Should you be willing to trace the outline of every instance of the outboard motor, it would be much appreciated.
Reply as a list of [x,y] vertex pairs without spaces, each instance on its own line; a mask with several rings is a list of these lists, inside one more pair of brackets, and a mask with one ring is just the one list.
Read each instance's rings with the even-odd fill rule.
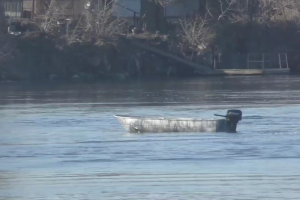
[[237,125],[240,120],[242,120],[242,111],[240,110],[228,110],[226,116],[225,115],[227,122],[227,132],[234,133],[236,132]]

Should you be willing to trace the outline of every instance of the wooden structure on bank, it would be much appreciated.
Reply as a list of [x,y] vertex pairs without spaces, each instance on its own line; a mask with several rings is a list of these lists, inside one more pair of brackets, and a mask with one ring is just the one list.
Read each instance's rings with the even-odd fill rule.
[[[247,59],[247,69],[214,69],[211,67],[206,66],[198,64],[182,58],[176,56],[172,54],[158,49],[145,44],[139,43],[141,42],[132,41],[131,44],[137,47],[151,52],[159,55],[173,60],[183,64],[194,69],[196,73],[206,75],[224,75],[222,76],[231,75],[253,75],[276,74],[287,74],[289,73],[288,62],[287,54],[286,53],[282,54],[278,54],[279,61],[279,68],[266,68],[264,63],[269,62],[271,62],[265,59],[264,60],[266,54],[262,54],[263,60],[253,61],[250,58],[250,54],[248,54]],[[249,67],[251,63],[262,63],[260,68],[256,69],[252,69]]]
[[[251,53],[247,54],[247,69],[253,69],[252,65],[254,64],[258,64],[260,66],[256,66],[255,68],[266,69],[288,69],[289,67],[288,58],[287,53],[270,54],[266,53],[259,54],[257,53]],[[278,68],[274,67],[274,65],[278,65]],[[266,65],[271,65],[271,67],[269,66]]]
[[176,56],[172,54],[158,49],[154,47],[149,46],[136,41],[132,41],[131,44],[137,47],[151,52],[159,55],[173,60],[193,68],[199,73],[204,74],[214,74],[214,69],[213,69],[210,67],[198,64],[187,60]]

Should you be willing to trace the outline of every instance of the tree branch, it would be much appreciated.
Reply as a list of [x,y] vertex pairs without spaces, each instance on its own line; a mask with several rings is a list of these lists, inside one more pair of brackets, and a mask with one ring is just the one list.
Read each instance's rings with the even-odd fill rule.
[[180,29],[179,32],[179,36],[181,39],[183,43],[188,43],[191,48],[196,51],[200,51],[199,46],[206,46],[214,39],[215,35],[212,30],[209,26],[208,21],[206,16],[203,20],[203,18],[200,17],[202,16],[196,15],[194,19],[184,18],[179,20],[179,25]]

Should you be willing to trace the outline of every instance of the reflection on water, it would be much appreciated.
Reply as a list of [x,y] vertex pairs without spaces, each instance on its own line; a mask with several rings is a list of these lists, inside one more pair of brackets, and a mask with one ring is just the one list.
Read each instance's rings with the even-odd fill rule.
[[[64,199],[229,199],[300,199],[300,167],[300,90],[298,77],[280,76],[254,77],[208,78],[177,81],[179,80],[119,83],[77,84],[48,83],[43,85],[28,83],[24,84],[0,83],[0,199],[17,200],[38,199],[42,200]],[[220,133],[216,134],[207,133],[132,134],[126,133],[113,115],[118,114],[175,116],[182,117],[212,117],[214,113],[224,114],[228,108],[242,108],[244,116],[238,127],[239,134]]]

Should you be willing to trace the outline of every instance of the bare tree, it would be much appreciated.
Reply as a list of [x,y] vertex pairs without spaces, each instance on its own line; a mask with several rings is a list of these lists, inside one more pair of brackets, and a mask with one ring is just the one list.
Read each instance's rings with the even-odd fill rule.
[[278,13],[283,15],[286,22],[290,20],[295,20],[299,21],[300,13],[300,1],[298,0],[276,0],[275,5],[277,8],[277,13],[275,14],[279,14]]
[[180,29],[179,30],[179,36],[181,39],[183,43],[185,43],[189,44],[190,48],[191,48],[193,53],[192,52],[191,61],[192,59],[195,51],[199,52],[209,44],[210,44],[213,39],[214,39],[215,35],[213,31],[209,25],[207,18],[202,18],[201,16],[197,15],[192,19],[186,18],[184,18],[179,20]]
[[80,42],[82,42],[82,37],[84,34],[84,32],[86,25],[84,21],[84,14],[82,14],[77,22],[75,26],[71,31],[70,29],[70,33],[69,33],[66,38],[67,40],[67,44],[70,45],[73,43]]
[[[236,12],[241,10],[241,7],[238,6],[241,5],[241,2],[245,2],[245,0],[199,0],[204,2],[201,4],[206,6],[206,9],[209,15],[211,15],[211,17],[216,18],[219,20],[223,18],[232,12]],[[189,0],[147,0],[150,1],[155,1],[160,4],[164,6],[175,3],[178,3],[187,1]],[[212,10],[218,11],[216,12],[212,12]]]
[[290,2],[284,2],[284,0],[282,0],[285,4],[283,8],[284,15],[287,22],[287,19],[293,21],[299,28],[300,26],[300,1],[298,0],[287,0]]
[[232,13],[236,13],[239,10],[238,3],[240,1],[236,0],[206,0],[206,8],[207,12],[211,17],[215,19],[220,20],[228,16]]
[[124,20],[118,17],[117,0],[104,0],[104,4],[102,0],[93,0],[93,4],[83,13],[83,17],[80,23],[83,24],[84,34],[91,37],[95,37],[99,39],[106,39],[111,41],[115,41],[120,34],[124,33],[126,28],[126,24]]
[[69,5],[70,1],[50,0],[49,1],[45,1],[43,7],[44,13],[41,15],[35,18],[35,22],[38,26],[41,32],[56,34],[58,32],[60,24],[60,20],[64,19],[67,11],[67,6]]
[[[185,1],[183,0],[154,0],[155,1],[156,1],[160,4],[164,6],[168,5],[169,4],[181,1]],[[153,1],[153,0],[149,0],[149,1]]]
[[251,0],[249,6],[249,7],[254,6],[256,10],[256,18],[262,23],[266,25],[270,25],[278,17],[283,16],[286,22],[294,18],[299,16],[300,6],[300,4],[298,0]]
[[271,22],[273,17],[277,15],[280,10],[280,5],[279,5],[277,0],[260,0],[259,3],[259,16],[261,20],[261,22],[267,25],[270,25]]
[[220,8],[221,14],[218,16],[218,20],[222,19],[225,16],[231,11],[233,11],[233,9],[234,5],[238,2],[235,0],[219,0],[220,4]]
[[[227,0],[222,0],[230,7],[226,10],[222,9],[223,5],[222,1],[218,0],[220,3],[220,7],[221,18],[227,14],[234,14],[238,16],[247,21],[251,22],[254,20],[258,20],[262,23],[269,25],[274,20],[278,17],[283,16],[286,22],[298,16],[299,16],[300,6],[300,0],[233,0],[235,1]],[[215,0],[210,0],[213,1]]]

